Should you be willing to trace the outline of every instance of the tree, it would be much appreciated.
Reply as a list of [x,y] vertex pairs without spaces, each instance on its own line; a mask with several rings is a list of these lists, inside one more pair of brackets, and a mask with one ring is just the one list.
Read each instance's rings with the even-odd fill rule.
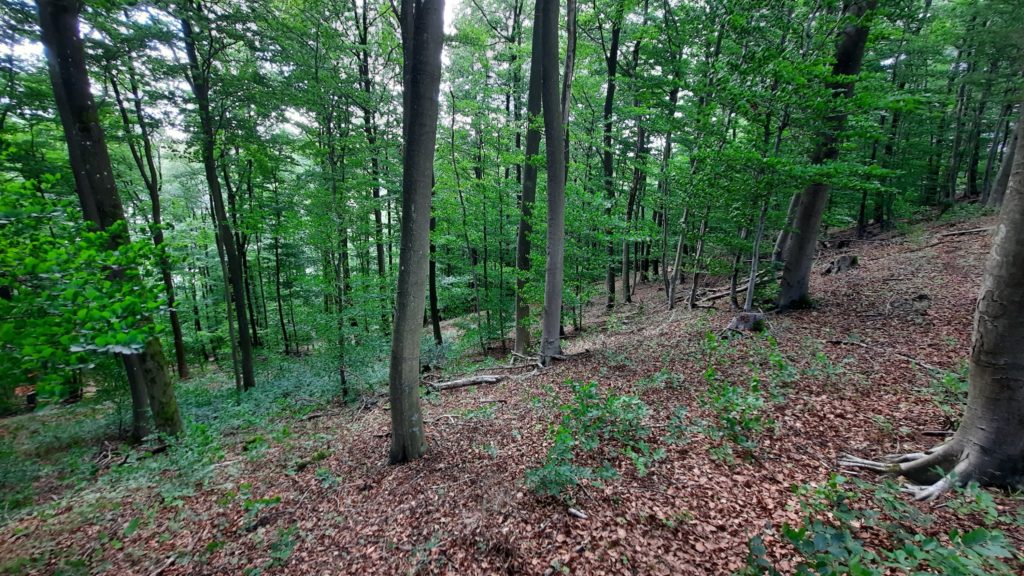
[[217,171],[216,150],[216,130],[210,103],[210,85],[213,66],[212,57],[216,52],[213,46],[208,46],[201,60],[198,50],[193,19],[204,24],[210,43],[214,42],[208,19],[200,4],[189,1],[181,17],[182,32],[189,65],[188,81],[197,105],[201,129],[201,155],[219,241],[223,248],[227,266],[237,324],[239,351],[241,355],[242,388],[247,391],[255,386],[253,355],[253,345],[246,307],[246,292],[242,258],[239,253],[235,235],[228,217]]
[[533,159],[539,152],[541,135],[536,123],[541,113],[542,70],[541,49],[541,0],[536,2],[532,42],[527,103],[527,129],[520,205],[521,213],[517,233],[516,264],[517,270],[515,327],[515,351],[520,354],[525,354],[530,342],[529,319],[530,308],[524,293],[531,267],[530,259],[532,226],[530,221],[537,188],[537,167]]
[[537,0],[542,5],[539,22],[535,26],[541,26],[541,57],[542,97],[545,133],[547,172],[547,190],[548,212],[544,302],[540,359],[541,365],[547,365],[551,359],[561,355],[560,335],[562,295],[564,271],[565,229],[565,179],[564,132],[562,124],[558,63],[559,58],[558,35],[559,0]]
[[[115,248],[130,245],[123,206],[119,197],[103,129],[98,120],[98,113],[91,93],[84,48],[79,29],[79,3],[73,0],[37,0],[39,19],[55,99],[65,136],[72,171],[83,216],[100,230],[111,231],[110,242]],[[139,420],[140,406],[148,402],[157,429],[168,434],[179,434],[182,428],[181,418],[159,339],[151,334],[141,346],[141,350],[122,354],[129,378],[135,411],[134,435],[138,438],[144,432]],[[113,280],[122,281],[125,273],[116,270],[111,272]],[[147,323],[152,322],[145,316],[141,321]]]
[[1019,130],[1015,130],[1013,135],[1007,146],[998,172],[991,190],[987,199],[987,206],[994,208],[1000,208],[1004,201],[1013,169],[1019,161],[1013,152],[1019,142]]
[[[785,246],[784,255],[784,269],[777,306],[782,310],[808,305],[810,274],[817,242],[818,233],[830,188],[829,184],[822,180],[811,184],[804,189],[799,199],[794,223],[795,229]],[[852,98],[854,88],[854,78],[859,74],[868,35],[868,27],[865,18],[876,6],[877,0],[854,0],[845,5],[844,16],[848,20],[839,33],[831,79],[828,85],[832,92],[833,101]],[[825,120],[825,127],[818,136],[818,142],[810,158],[811,165],[820,165],[837,159],[839,154],[839,139],[846,122],[847,114],[840,103],[835,103],[836,109]]]
[[440,87],[444,0],[402,0],[400,18],[403,46],[403,132],[405,147],[403,162],[401,228],[398,279],[390,364],[389,381],[392,427],[392,439],[389,460],[393,465],[421,458],[425,450],[423,427],[419,398],[420,372],[420,345],[425,307],[425,296],[429,256],[431,197]]
[[915,490],[917,499],[932,499],[954,486],[976,481],[982,484],[1007,488],[1020,488],[1024,483],[1024,360],[1020,353],[1024,343],[1024,112],[1018,122],[1014,166],[985,268],[985,274],[976,308],[970,360],[967,406],[959,428],[949,441],[928,452],[890,457],[887,462],[875,462],[846,456],[841,463],[903,476],[915,483],[932,483]]
[[176,299],[171,267],[164,239],[163,222],[160,196],[162,185],[162,176],[158,168],[149,123],[143,110],[142,99],[134,65],[131,60],[132,52],[128,48],[127,53],[128,60],[127,65],[128,86],[133,103],[134,125],[138,127],[138,136],[139,144],[136,144],[133,123],[130,119],[128,110],[119,88],[119,81],[112,70],[108,71],[109,83],[113,92],[131,155],[149,195],[151,210],[151,238],[156,248],[161,252],[159,264],[167,301],[168,317],[171,325],[177,370],[180,379],[188,379],[189,373],[181,324],[175,303]]

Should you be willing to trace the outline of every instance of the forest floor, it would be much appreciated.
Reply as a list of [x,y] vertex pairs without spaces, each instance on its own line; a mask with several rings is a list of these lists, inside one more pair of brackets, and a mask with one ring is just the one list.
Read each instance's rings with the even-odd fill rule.
[[[866,457],[927,449],[958,419],[975,302],[990,239],[986,233],[942,235],[995,224],[993,217],[918,226],[908,234],[855,243],[842,252],[859,255],[859,267],[835,276],[820,274],[833,252],[819,257],[812,283],[815,309],[768,316],[770,336],[747,336],[726,341],[716,338],[734,314],[721,299],[717,309],[668,311],[658,283],[641,285],[633,301],[609,314],[595,306],[581,333],[565,341],[568,358],[539,373],[528,365],[479,371],[508,376],[501,383],[426,394],[423,404],[429,450],[424,459],[404,466],[387,466],[389,418],[386,398],[372,397],[348,406],[326,401],[300,413],[281,411],[228,435],[206,438],[202,428],[191,427],[189,441],[154,456],[112,448],[99,456],[88,480],[37,494],[35,505],[0,522],[0,573],[206,574],[397,574],[418,573],[729,574],[759,560],[789,574],[814,551],[798,550],[782,526],[811,526],[816,517],[878,553],[931,537],[954,555],[969,557],[957,535],[981,526],[1004,533],[1006,549],[1024,550],[1024,501],[996,492],[957,492],[936,503],[915,503],[879,477],[836,468],[843,452]],[[651,432],[643,441],[665,453],[641,476],[625,455],[611,461],[620,477],[602,482],[586,481],[556,497],[537,495],[524,481],[527,471],[543,465],[562,406],[573,402],[569,381],[596,383],[599,394],[636,395],[649,409],[642,425]],[[745,444],[714,431],[725,422],[729,395],[738,395]],[[991,573],[1021,573],[1022,557],[1017,553],[988,568]],[[596,464],[600,457],[588,453],[577,462]],[[13,434],[10,423],[0,422],[0,436]],[[873,508],[889,521],[871,522]],[[999,554],[995,544],[980,553]],[[152,474],[130,472],[148,466]]]

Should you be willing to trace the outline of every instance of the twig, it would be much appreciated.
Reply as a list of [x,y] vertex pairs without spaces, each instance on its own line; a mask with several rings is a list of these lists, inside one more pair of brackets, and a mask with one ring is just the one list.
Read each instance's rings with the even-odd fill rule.
[[175,562],[176,558],[172,555],[166,562],[153,572],[149,576],[158,576],[161,574]]

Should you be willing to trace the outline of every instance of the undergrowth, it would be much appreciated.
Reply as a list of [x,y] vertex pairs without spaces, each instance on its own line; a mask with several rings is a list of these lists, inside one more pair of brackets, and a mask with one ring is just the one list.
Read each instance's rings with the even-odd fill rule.
[[[1015,553],[1012,544],[999,529],[992,527],[997,523],[1023,525],[1024,515],[1008,516],[1000,514],[992,497],[974,485],[960,490],[950,503],[958,513],[977,515],[981,524],[966,532],[955,527],[940,535],[929,535],[926,530],[935,523],[935,518],[907,502],[901,495],[899,486],[891,481],[874,484],[833,474],[823,486],[803,485],[793,487],[799,498],[801,521],[793,525],[786,523],[777,531],[770,530],[792,546],[799,557],[795,569],[785,571],[801,575],[825,575],[880,576],[884,574],[1007,575],[1015,573],[1009,564]],[[739,575],[779,575],[783,572],[767,558],[763,535],[757,535],[749,541],[748,565]]]
[[150,437],[138,448],[124,442],[126,428],[121,399],[103,392],[70,406],[53,405],[31,414],[0,420],[0,524],[17,515],[39,512],[60,504],[53,496],[81,497],[93,489],[109,495],[129,493],[141,487],[156,487],[165,504],[176,504],[211,476],[212,466],[223,458],[225,443],[241,442],[248,457],[257,459],[271,443],[285,441],[288,421],[322,408],[339,396],[339,385],[333,368],[328,362],[318,363],[315,358],[296,359],[272,357],[260,366],[259,385],[240,397],[223,373],[214,372],[177,384],[177,395],[187,430],[180,438]]
[[[586,480],[599,483],[618,477],[615,462],[623,456],[631,461],[638,474],[643,476],[654,462],[664,457],[664,449],[650,447],[646,440],[652,434],[645,422],[650,410],[638,397],[627,395],[601,394],[595,382],[583,383],[570,382],[572,400],[558,408],[562,418],[549,432],[553,442],[542,465],[526,471],[526,485],[540,495],[557,497],[565,501],[571,501],[574,489]],[[595,456],[601,463],[595,467],[587,456]]]

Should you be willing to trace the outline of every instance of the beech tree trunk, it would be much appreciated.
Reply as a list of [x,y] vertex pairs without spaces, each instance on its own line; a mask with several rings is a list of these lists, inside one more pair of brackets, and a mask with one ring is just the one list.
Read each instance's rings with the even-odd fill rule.
[[120,115],[130,152],[149,195],[151,207],[151,238],[159,253],[159,266],[167,300],[168,316],[172,331],[177,371],[179,379],[188,379],[189,372],[181,324],[177,310],[171,267],[164,242],[160,196],[161,186],[160,172],[156,164],[150,131],[143,112],[141,95],[134,71],[134,65],[129,62],[128,67],[129,86],[134,104],[133,109],[140,132],[141,151],[133,139],[132,126],[124,100],[121,95],[117,80],[113,73],[109,74],[110,83]]
[[521,197],[520,201],[521,213],[517,234],[516,266],[517,270],[515,330],[515,351],[520,354],[525,354],[530,344],[529,317],[529,306],[524,295],[531,266],[530,258],[532,226],[530,220],[536,196],[537,176],[537,168],[533,160],[539,153],[541,133],[537,125],[537,120],[541,113],[542,102],[541,97],[542,80],[541,75],[541,46],[540,27],[536,24],[541,22],[541,1],[537,0],[534,18],[535,24],[532,36],[532,50],[527,102],[527,127]]
[[564,150],[565,143],[559,89],[558,0],[537,0],[542,6],[540,12],[541,20],[534,25],[541,28],[541,57],[542,97],[546,146],[548,214],[547,223],[547,252],[540,360],[542,365],[547,365],[553,357],[561,355],[560,328],[564,266],[564,239],[565,196],[564,192],[566,173]]
[[[37,0],[42,38],[45,48],[51,82],[68,149],[71,168],[84,217],[103,231],[120,224],[123,229],[110,239],[114,247],[130,243],[125,221],[124,210],[118,194],[103,130],[98,121],[98,113],[91,93],[84,48],[79,29],[79,15],[80,3],[72,0]],[[177,435],[182,429],[182,422],[159,339],[154,336],[147,339],[140,353],[123,356],[132,394],[136,418],[147,399],[157,429],[164,433]],[[142,422],[136,422],[136,432],[144,433]],[[143,318],[141,322],[150,323],[150,318]]]
[[227,214],[218,176],[215,156],[216,138],[210,105],[209,62],[200,62],[197,52],[191,17],[202,17],[201,7],[190,2],[188,12],[181,18],[181,23],[190,72],[188,79],[198,108],[202,138],[202,156],[205,174],[218,231],[225,254],[237,323],[239,353],[240,351],[243,389],[247,390],[255,386],[252,343],[246,309],[246,299],[242,263]]
[[[794,228],[784,248],[784,266],[778,305],[781,310],[809,305],[809,283],[819,229],[830,188],[829,183],[817,182],[808,186],[800,196],[794,222]],[[847,79],[859,75],[869,28],[863,20],[865,15],[876,6],[878,0],[854,0],[845,8],[844,17],[848,20],[840,32],[836,50],[836,60],[832,70],[833,77],[842,78],[828,83],[834,99],[849,99],[853,94],[855,81]],[[825,127],[819,135],[819,140],[811,158],[811,163],[817,165],[836,160],[839,154],[839,137],[846,123],[846,113],[838,110],[825,119]]]
[[1024,487],[1024,357],[1019,353],[1024,345],[1024,112],[1018,125],[1013,167],[999,223],[996,227],[975,312],[970,361],[967,405],[959,429],[949,441],[927,452],[894,457],[883,463],[847,456],[840,459],[841,464],[903,476],[913,482],[929,485],[914,489],[917,499],[933,499],[954,486],[977,482],[983,485],[1014,489]]
[[1020,121],[1011,140],[1010,144],[1004,153],[1000,168],[988,198],[987,206],[994,208],[999,208],[1003,203],[1008,187],[1012,171],[1021,160],[1013,153],[1020,144]]
[[389,460],[393,465],[421,458],[425,450],[424,433],[419,396],[420,374],[420,341],[424,314],[429,255],[429,236],[434,153],[435,153],[442,49],[444,0],[402,0],[400,18],[403,46],[403,132],[405,148],[403,162],[400,252],[389,378],[392,430]]
[[969,371],[968,402],[961,425],[950,442],[958,466],[967,461],[969,468],[957,475],[957,482],[976,480],[984,484],[1012,488],[1024,485],[1024,356],[1020,353],[1024,346],[1024,112],[1017,124],[1015,153],[1006,155],[1016,157],[986,267],[975,315]]
[[[615,8],[612,24],[609,50],[605,55],[607,71],[607,85],[602,115],[603,121],[603,152],[602,157],[603,179],[607,203],[606,214],[610,221],[613,210],[615,197],[614,180],[614,157],[612,127],[612,118],[617,79],[618,56],[624,8],[621,1]],[[615,261],[616,251],[611,228],[608,232],[606,284],[606,309],[613,309],[615,302],[615,282],[616,268]]]

